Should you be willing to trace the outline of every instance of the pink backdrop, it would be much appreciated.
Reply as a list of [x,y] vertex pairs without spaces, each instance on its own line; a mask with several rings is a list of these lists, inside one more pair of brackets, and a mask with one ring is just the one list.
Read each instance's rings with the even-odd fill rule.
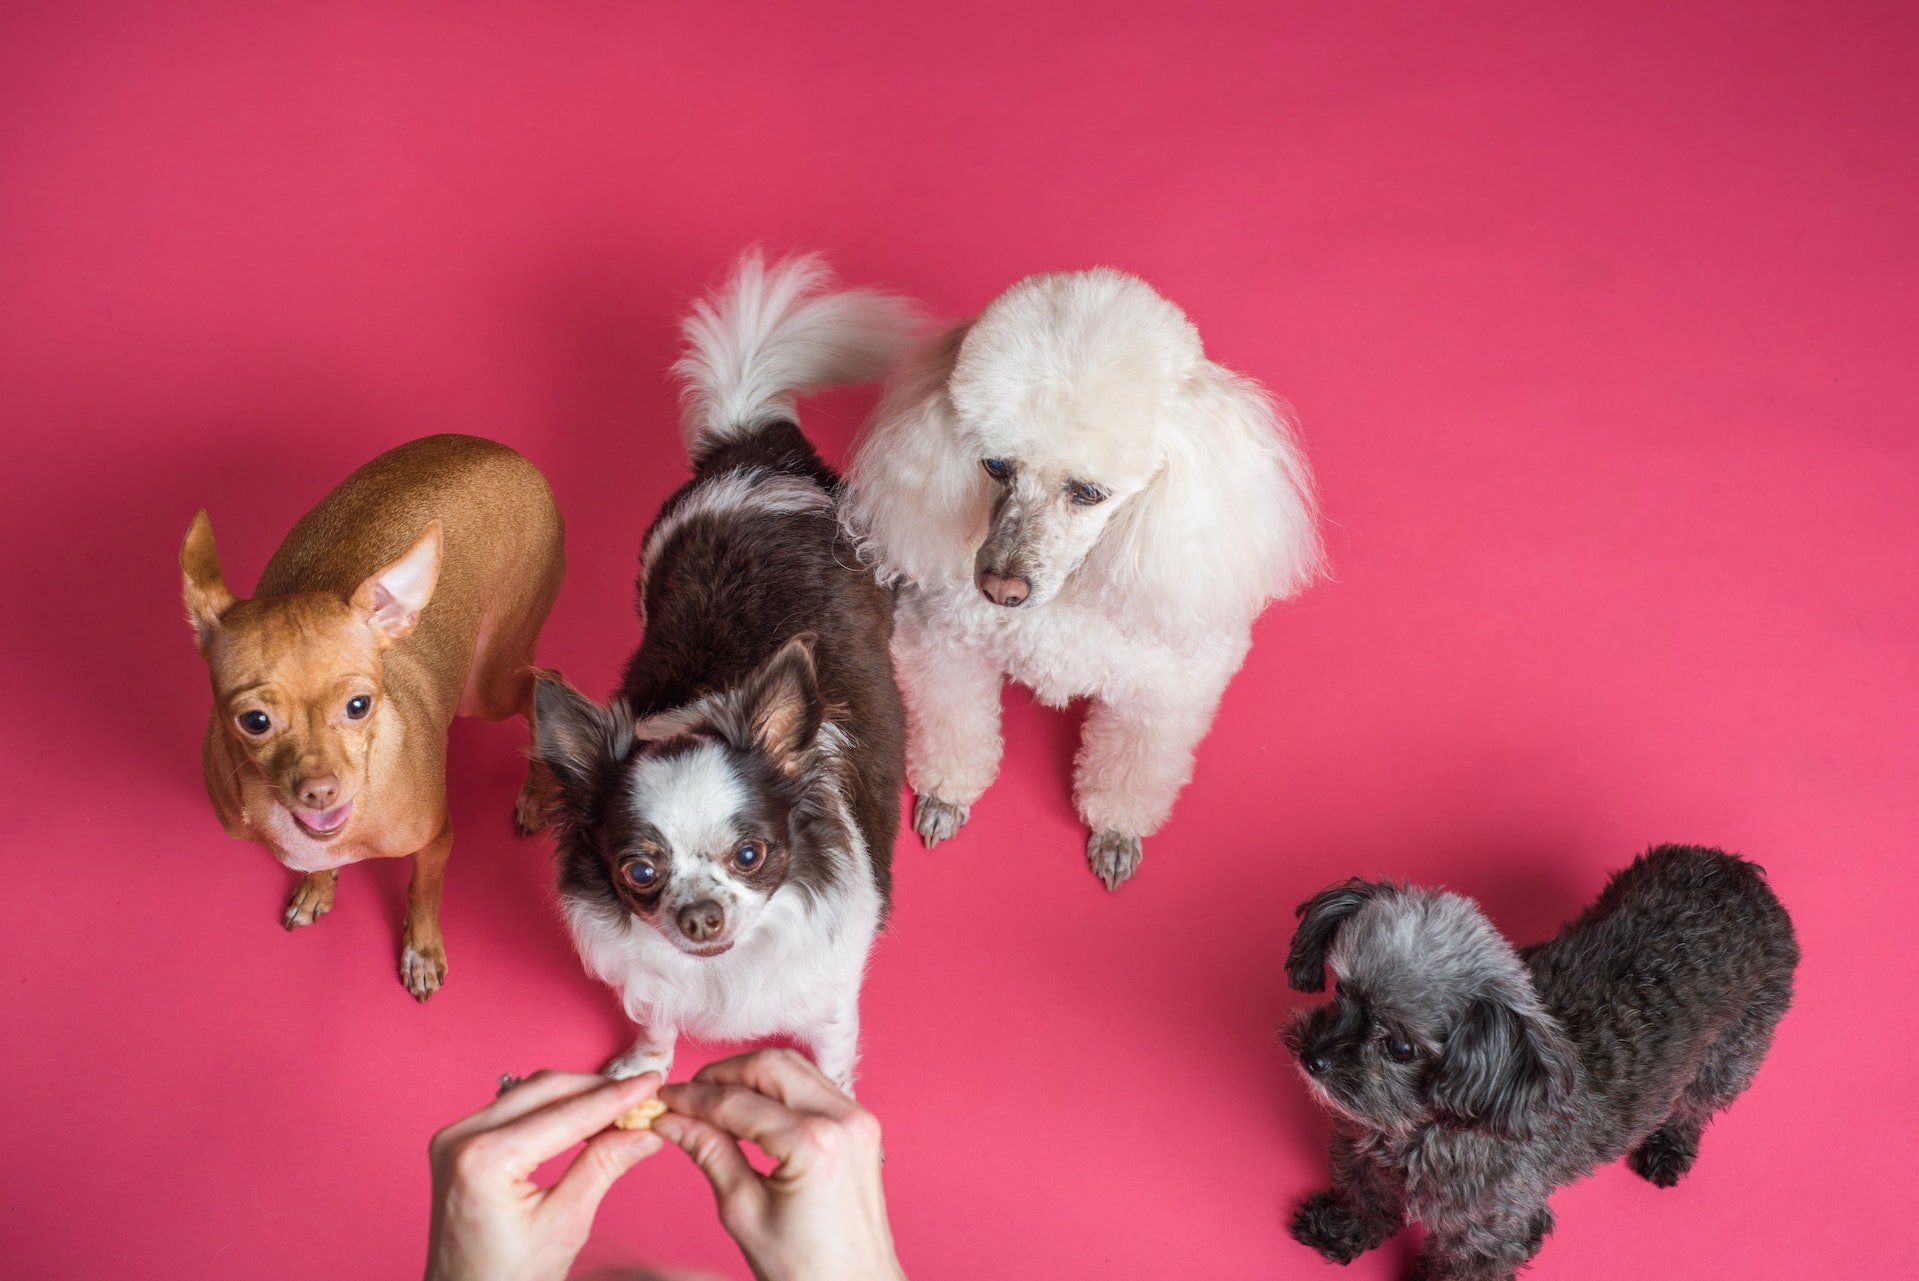
[[[1567,1192],[1535,1276],[1866,1277],[1907,1258],[1919,1021],[1912,1012],[1919,534],[1914,512],[1915,13],[1909,5],[1322,5],[820,5],[811,17],[766,4],[11,5],[0,10],[0,408],[8,464],[4,889],[0,889],[0,1269],[16,1277],[378,1277],[414,1274],[423,1255],[427,1134],[486,1098],[501,1071],[592,1066],[622,1043],[616,1006],[582,976],[549,904],[546,848],[510,834],[519,728],[465,725],[454,734],[449,987],[417,1009],[392,973],[403,868],[350,869],[331,918],[292,938],[277,925],[290,874],[221,834],[202,794],[196,750],[208,694],[177,605],[176,547],[195,508],[210,507],[233,582],[244,591],[291,520],[353,466],[406,437],[453,428],[506,440],[548,470],[568,518],[571,572],[541,653],[587,687],[605,690],[636,637],[629,593],[641,528],[682,474],[665,380],[674,314],[747,242],[825,250],[851,280],[885,282],[958,316],[1027,272],[1109,262],[1141,273],[1187,307],[1217,354],[1295,401],[1322,485],[1334,577],[1265,620],[1172,824],[1150,844],[1141,878],[1109,898],[1084,868],[1065,775],[1075,723],[1008,693],[1009,763],[962,840],[931,854],[901,842],[896,916],[868,984],[864,1096],[888,1124],[888,1182],[904,1259],[917,1279],[1331,1276],[1283,1231],[1292,1203],[1322,1184],[1324,1127],[1277,1042],[1292,905],[1353,872],[1440,882],[1476,895],[1516,937],[1547,933],[1649,841],[1717,842],[1763,861],[1801,926],[1801,997],[1753,1091],[1710,1131],[1697,1172],[1668,1192],[1612,1167]],[[744,1275],[689,1164],[667,1153],[616,1188],[600,1218],[598,1255]],[[868,400],[847,394],[814,407],[807,426],[837,456]],[[1341,1275],[1395,1277],[1411,1253],[1401,1240]]]

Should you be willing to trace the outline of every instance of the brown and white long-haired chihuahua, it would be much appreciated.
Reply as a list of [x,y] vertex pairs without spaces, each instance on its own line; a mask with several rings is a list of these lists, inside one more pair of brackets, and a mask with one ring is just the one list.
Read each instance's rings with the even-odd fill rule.
[[876,378],[905,352],[913,322],[905,303],[875,292],[823,292],[825,269],[809,258],[767,266],[749,253],[716,298],[697,304],[683,325],[684,436],[695,475],[658,514],[643,543],[637,601],[646,632],[611,706],[596,705],[556,678],[542,678],[537,693],[536,750],[557,778],[558,881],[565,915],[587,971],[619,990],[639,1037],[606,1071],[617,1076],[668,1070],[679,1032],[729,1039],[792,1035],[838,1085],[850,1086],[858,1050],[858,996],[869,949],[887,909],[903,767],[903,715],[889,655],[893,601],[841,542],[834,513],[839,481],[794,424],[797,391]]

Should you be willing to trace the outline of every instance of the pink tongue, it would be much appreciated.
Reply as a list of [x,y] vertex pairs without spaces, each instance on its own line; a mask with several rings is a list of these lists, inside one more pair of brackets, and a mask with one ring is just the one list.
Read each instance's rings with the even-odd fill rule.
[[296,819],[312,831],[329,831],[339,826],[351,807],[352,802],[348,801],[332,810],[320,812],[301,811],[295,814]]

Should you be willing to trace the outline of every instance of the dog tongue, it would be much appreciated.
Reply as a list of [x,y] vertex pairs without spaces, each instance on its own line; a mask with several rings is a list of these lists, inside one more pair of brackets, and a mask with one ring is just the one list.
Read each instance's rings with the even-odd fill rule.
[[351,800],[331,810],[321,812],[297,811],[294,816],[301,825],[315,832],[329,832],[341,826],[352,806],[352,801]]

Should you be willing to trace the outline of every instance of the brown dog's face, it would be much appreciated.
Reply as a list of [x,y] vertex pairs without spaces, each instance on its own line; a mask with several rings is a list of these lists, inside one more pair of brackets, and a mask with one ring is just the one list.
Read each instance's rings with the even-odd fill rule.
[[432,592],[440,559],[440,527],[432,523],[404,556],[366,580],[350,597],[319,593],[255,600],[234,600],[221,578],[209,523],[202,512],[190,531],[181,555],[187,611],[212,679],[216,719],[303,835],[317,842],[331,841],[348,831],[358,800],[370,783],[369,761],[384,702],[384,653],[413,629]]

